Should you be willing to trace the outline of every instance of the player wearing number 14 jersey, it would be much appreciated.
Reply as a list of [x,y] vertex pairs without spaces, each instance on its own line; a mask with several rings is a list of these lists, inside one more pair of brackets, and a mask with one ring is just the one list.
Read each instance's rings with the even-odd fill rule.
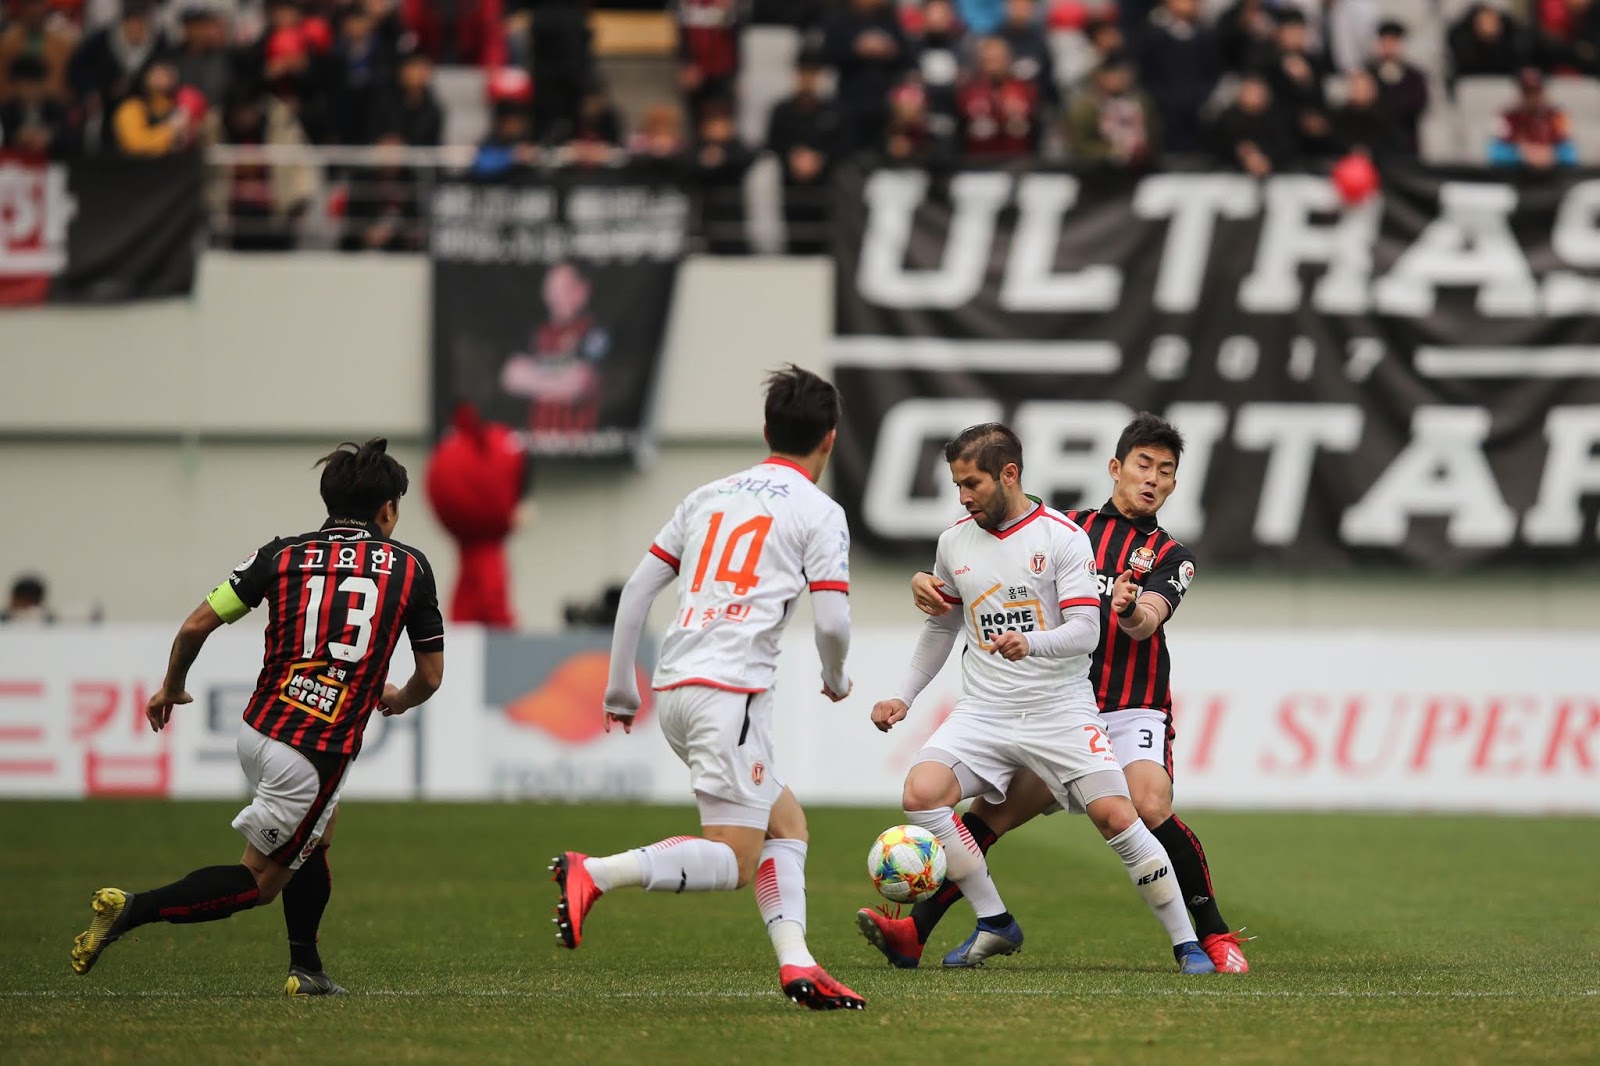
[[801,593],[810,593],[825,696],[838,702],[851,688],[844,668],[849,639],[847,528],[842,509],[816,486],[832,452],[840,408],[835,387],[811,373],[792,366],[767,379],[765,435],[774,454],[757,465],[698,488],[681,503],[623,589],[615,628],[603,711],[607,730],[616,723],[629,733],[640,704],[635,664],[638,643],[651,603],[676,578],[679,603],[654,677],[662,733],[689,770],[704,835],[679,836],[603,858],[567,851],[551,863],[560,894],[556,919],[559,940],[568,948],[579,947],[591,909],[602,895],[626,886],[671,893],[734,890],[754,880],[757,905],[779,959],[779,985],[791,1000],[816,1010],[863,1008],[864,1000],[820,968],[806,946],[806,822],[797,800],[781,779],[772,748],[773,685],[781,634]]
[[[191,703],[185,680],[207,637],[223,624],[235,622],[265,600],[269,606],[264,663],[239,731],[237,750],[253,799],[231,823],[247,840],[240,863],[202,868],[169,885],[135,893],[104,887],[91,897],[95,917],[73,946],[72,967],[86,974],[104,949],[130,930],[152,922],[182,924],[218,920],[282,896],[291,957],[286,990],[291,996],[343,993],[324,971],[317,947],[319,925],[332,888],[326,853],[346,772],[360,750],[363,731],[375,706],[388,715],[403,713],[429,698],[443,679],[443,628],[432,571],[422,553],[391,539],[408,476],[379,437],[360,446],[345,444],[323,459],[320,490],[330,516],[319,530],[271,542],[254,552],[190,614],[174,642],[162,689],[150,699],[146,713],[153,731],[165,728],[175,705]],[[417,671],[403,688],[386,685],[389,663],[403,629],[410,639]]]

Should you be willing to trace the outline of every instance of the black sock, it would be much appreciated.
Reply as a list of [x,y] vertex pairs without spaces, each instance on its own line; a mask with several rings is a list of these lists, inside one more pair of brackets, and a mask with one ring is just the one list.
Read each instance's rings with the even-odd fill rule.
[[331,872],[327,861],[327,845],[318,845],[295,873],[282,892],[283,910],[290,951],[290,965],[315,973],[323,969],[317,944],[320,922],[331,894]]
[[1193,918],[1197,934],[1201,937],[1231,932],[1230,928],[1221,915],[1215,900],[1207,860],[1199,841],[1188,827],[1174,815],[1153,830],[1154,835],[1166,850],[1174,868],[1178,883]]
[[[964,896],[954,879],[947,879],[938,891],[931,897],[916,904],[911,914],[919,943],[925,944],[931,933],[949,909]],[[977,815],[969,811],[962,816],[962,822],[977,844],[981,852],[986,853],[998,838],[992,829]]]
[[136,893],[128,908],[127,929],[159,921],[181,924],[216,921],[256,905],[259,893],[254,874],[242,864],[201,868],[192,872],[182,879],[165,886]]

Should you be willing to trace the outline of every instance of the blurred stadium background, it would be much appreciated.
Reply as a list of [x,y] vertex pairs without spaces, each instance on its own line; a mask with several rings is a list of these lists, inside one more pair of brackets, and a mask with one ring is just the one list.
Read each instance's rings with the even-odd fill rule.
[[[230,798],[240,793],[232,730],[260,657],[252,622],[217,635],[192,674],[195,710],[160,737],[139,728],[176,622],[257,544],[321,520],[310,463],[337,441],[384,434],[412,474],[398,535],[430,555],[447,599],[467,564],[472,583],[450,636],[447,686],[422,714],[374,723],[347,799],[680,802],[683,772],[658,736],[598,735],[610,598],[686,490],[759,457],[761,373],[788,360],[834,376],[847,404],[831,487],[852,516],[855,698],[835,707],[818,696],[803,604],[780,681],[784,772],[807,805],[860,805],[861,849],[891,812],[919,734],[880,739],[865,720],[872,700],[896,685],[916,623],[906,583],[950,513],[936,446],[966,423],[1003,416],[1024,432],[1028,486],[1061,507],[1099,503],[1115,430],[1139,408],[1169,415],[1192,442],[1163,521],[1198,551],[1199,575],[1174,630],[1179,807],[1254,811],[1458,812],[1550,816],[1527,873],[1594,847],[1600,803],[1600,700],[1593,677],[1600,457],[1600,6],[1588,0],[1125,0],[777,0],[647,3],[367,0],[6,0],[0,32],[0,574],[16,586],[0,632],[0,795],[20,799]],[[1594,995],[1597,927],[1582,915],[1573,958],[1521,957],[1522,973],[1561,967],[1560,996]],[[14,927],[30,974],[67,930]],[[1478,1047],[1488,1058],[1581,1057],[1589,1045]],[[6,804],[0,819],[77,825],[60,807]],[[1237,821],[1288,847],[1314,823]],[[957,682],[950,670],[925,700],[947,714]],[[33,863],[58,857],[48,833],[25,853]]]

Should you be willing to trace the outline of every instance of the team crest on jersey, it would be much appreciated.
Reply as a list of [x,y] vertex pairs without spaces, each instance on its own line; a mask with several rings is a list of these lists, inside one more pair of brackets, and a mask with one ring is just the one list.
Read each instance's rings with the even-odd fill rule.
[[1031,573],[1037,576],[1042,575],[1045,571],[1047,563],[1047,555],[1043,552],[1034,552],[1031,557],[1029,566]]
[[758,762],[753,765],[751,772],[751,777],[752,783],[758,786],[762,784],[764,780],[764,764]]
[[1129,558],[1128,566],[1136,576],[1142,577],[1150,572],[1153,567],[1155,559],[1155,551],[1146,545],[1135,550]]
[[1186,560],[1180,564],[1177,578],[1173,579],[1180,592],[1186,592],[1195,575],[1195,569],[1192,561]]

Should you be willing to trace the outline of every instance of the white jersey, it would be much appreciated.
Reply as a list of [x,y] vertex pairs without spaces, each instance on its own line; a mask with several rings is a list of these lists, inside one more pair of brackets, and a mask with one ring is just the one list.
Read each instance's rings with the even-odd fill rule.
[[938,542],[934,573],[945,583],[940,595],[964,613],[966,646],[962,658],[964,698],[980,709],[1024,711],[1095,702],[1088,678],[1090,659],[1086,654],[1066,659],[1031,656],[1012,662],[995,653],[994,639],[1001,631],[1045,631],[1061,624],[1064,610],[1075,606],[1100,607],[1093,552],[1086,533],[1061,513],[1038,503],[1033,511],[1003,531],[990,532],[969,517],[944,531]]
[[663,641],[653,683],[657,691],[696,683],[747,694],[764,691],[773,684],[782,632],[799,595],[806,590],[849,592],[849,535],[843,508],[814,484],[802,468],[784,459],[773,458],[697,489],[682,502],[649,550],[679,573],[679,610]]

